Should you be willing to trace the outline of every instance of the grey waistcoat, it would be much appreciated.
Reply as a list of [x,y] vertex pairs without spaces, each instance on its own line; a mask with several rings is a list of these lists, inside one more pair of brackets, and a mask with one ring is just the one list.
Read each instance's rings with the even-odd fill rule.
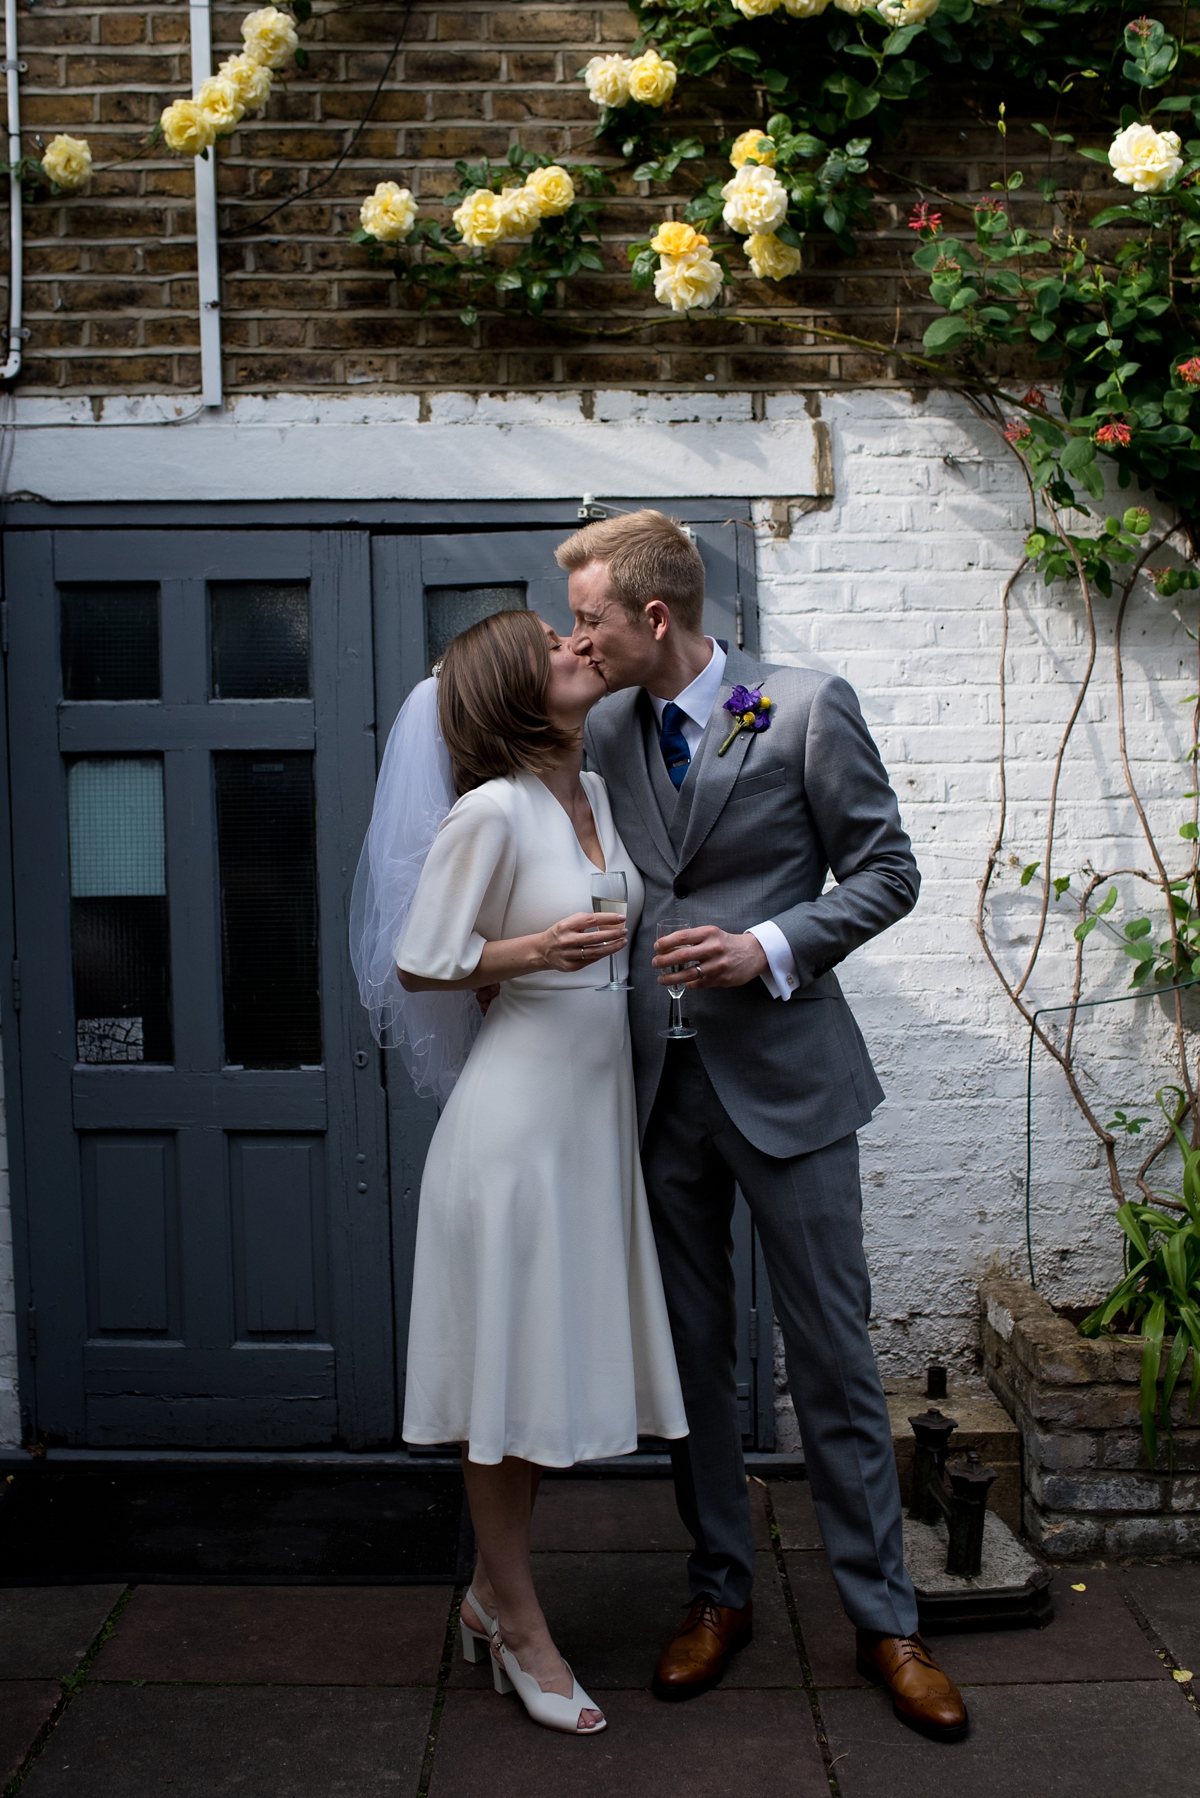
[[[629,1006],[641,1129],[647,1124],[662,1070],[669,1000],[650,965],[658,919],[673,915],[739,932],[769,919],[778,925],[793,951],[799,984],[790,1002],[773,1000],[758,977],[744,987],[694,993],[685,1001],[702,1060],[726,1111],[746,1137],[764,1153],[781,1158],[815,1150],[862,1126],[884,1095],[832,967],[913,908],[920,877],[884,767],[848,682],[813,670],[773,668],[733,649],[728,658],[718,703],[678,794],[663,766],[654,712],[642,689],[629,689],[603,700],[590,716],[586,736],[589,762],[607,782],[617,827],[647,886],[642,920],[632,946]],[[764,688],[773,702],[769,730],[739,735],[724,756],[717,754],[732,722],[723,703],[735,684]],[[838,885],[821,891],[831,869]]]

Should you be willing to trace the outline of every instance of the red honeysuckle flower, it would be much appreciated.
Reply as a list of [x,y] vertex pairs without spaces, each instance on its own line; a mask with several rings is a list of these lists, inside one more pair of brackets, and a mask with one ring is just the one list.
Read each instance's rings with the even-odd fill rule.
[[1200,355],[1192,357],[1178,366],[1176,371],[1185,384],[1191,387],[1200,387]]
[[1046,405],[1046,395],[1035,385],[1029,388],[1022,396],[1022,404],[1030,407],[1044,410]]
[[1152,27],[1152,22],[1147,16],[1143,15],[1132,22],[1128,28],[1131,34],[1145,40],[1151,35]]
[[1127,447],[1131,441],[1131,428],[1121,420],[1111,420],[1099,428],[1094,437],[1098,445],[1108,448],[1120,448]]
[[921,202],[914,207],[908,221],[908,228],[918,232],[926,230],[935,231],[940,229],[942,218],[941,214],[932,210],[927,202]]
[[1031,429],[1027,421],[1023,419],[1013,419],[1006,427],[1004,431],[1005,439],[1014,446],[1019,446],[1027,441],[1032,435]]

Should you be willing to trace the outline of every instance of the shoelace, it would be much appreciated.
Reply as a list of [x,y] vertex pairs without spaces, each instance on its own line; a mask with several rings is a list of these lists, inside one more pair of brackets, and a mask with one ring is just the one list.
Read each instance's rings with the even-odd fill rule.
[[896,1650],[897,1660],[902,1664],[914,1662],[930,1670],[939,1671],[937,1664],[924,1644],[917,1638],[903,1638],[898,1641]]
[[720,1608],[710,1595],[702,1595],[695,1600],[679,1633],[687,1633],[705,1623],[715,1630],[720,1630]]

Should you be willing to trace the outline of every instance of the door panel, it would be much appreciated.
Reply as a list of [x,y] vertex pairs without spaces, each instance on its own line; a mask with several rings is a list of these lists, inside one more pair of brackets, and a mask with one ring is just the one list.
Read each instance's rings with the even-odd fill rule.
[[39,1306],[38,1426],[70,1444],[282,1447],[390,1442],[395,1423],[382,1078],[363,1013],[347,992],[345,937],[350,878],[369,812],[374,769],[369,545],[361,532],[61,532],[10,537],[8,558],[16,940],[30,999],[19,1016],[24,1112],[32,1285]]

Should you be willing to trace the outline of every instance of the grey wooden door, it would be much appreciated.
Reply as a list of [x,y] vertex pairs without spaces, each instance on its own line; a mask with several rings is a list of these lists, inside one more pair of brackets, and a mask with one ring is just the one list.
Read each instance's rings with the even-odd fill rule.
[[13,533],[7,539],[9,717],[24,1172],[39,1430],[65,1444],[269,1448],[387,1443],[395,1432],[385,1113],[380,1065],[347,971],[345,909],[374,781],[370,547],[363,531],[73,531]]
[[[484,616],[501,609],[534,609],[564,635],[572,630],[566,575],[554,562],[554,550],[567,533],[563,529],[498,531],[494,529],[414,536],[379,536],[374,545],[376,700],[380,757],[393,721],[410,688],[427,675],[451,637]],[[416,1099],[398,1056],[388,1055],[393,1251],[399,1382],[403,1386],[420,1177],[438,1111],[433,1103]],[[734,1229],[734,1262],[737,1285],[738,1396],[746,1445],[774,1448],[771,1305],[761,1251],[748,1210],[739,1193]],[[722,517],[690,525],[706,564],[708,598],[703,625],[711,635],[757,651],[757,614],[754,598],[752,533]]]

